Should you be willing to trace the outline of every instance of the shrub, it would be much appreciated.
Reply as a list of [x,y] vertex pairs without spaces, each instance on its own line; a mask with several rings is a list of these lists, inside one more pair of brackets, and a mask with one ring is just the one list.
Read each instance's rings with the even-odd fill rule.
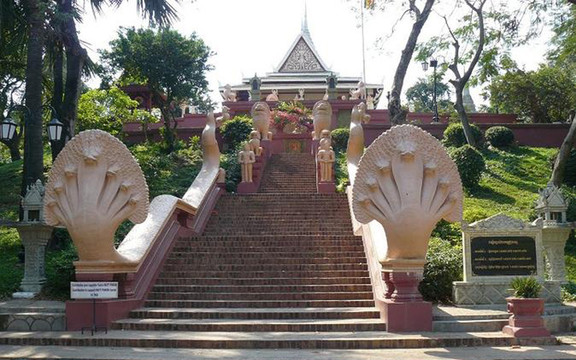
[[70,282],[75,280],[75,271],[73,263],[74,261],[78,260],[77,252],[71,241],[69,241],[64,249],[60,250],[47,252],[46,257],[46,275],[47,281],[45,286],[42,291],[43,295],[52,299],[68,299],[70,291]]
[[511,281],[510,286],[513,291],[513,296],[519,298],[538,298],[539,295],[542,289],[542,285],[538,282],[536,278],[531,276],[529,277],[516,277]]
[[470,190],[477,187],[481,177],[486,168],[486,165],[483,157],[481,153],[469,145],[466,145],[449,151],[449,155],[455,163],[458,169],[461,178],[462,184],[466,189]]
[[345,128],[340,128],[333,130],[331,133],[333,150],[337,153],[345,153],[347,149],[349,134],[349,129]]
[[[461,147],[467,143],[463,128],[461,123],[454,123],[449,125],[446,129],[443,134],[443,141],[444,145],[448,146],[457,147]],[[481,142],[482,138],[482,133],[478,126],[471,124],[470,125],[473,136],[477,143]]]
[[426,257],[427,262],[424,268],[424,274],[423,279],[419,286],[419,289],[425,300],[430,301],[446,303],[452,301],[452,282],[462,280],[462,271],[463,265],[461,245],[452,246],[449,241],[443,240],[439,238],[431,238]]
[[515,142],[514,133],[510,129],[504,126],[494,126],[487,129],[485,133],[485,137],[486,141],[490,143],[493,146],[497,148],[503,148],[511,146]]
[[240,143],[247,140],[253,128],[252,127],[253,123],[251,118],[247,116],[237,116],[223,124],[220,128],[220,132],[228,151],[233,151],[237,148]]

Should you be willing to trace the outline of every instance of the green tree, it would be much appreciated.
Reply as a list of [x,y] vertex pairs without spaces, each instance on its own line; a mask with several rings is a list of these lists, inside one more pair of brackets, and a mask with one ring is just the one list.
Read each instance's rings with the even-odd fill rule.
[[563,68],[542,65],[537,71],[529,71],[515,70],[494,78],[489,86],[490,100],[491,106],[502,112],[516,113],[528,121],[535,123],[547,123],[567,120],[570,113],[576,103],[576,82],[574,77]]
[[[426,79],[420,79],[411,87],[406,90],[406,96],[408,103],[414,107],[414,111],[419,112],[427,112],[434,111],[433,97],[434,87],[434,83],[432,78],[428,78]],[[453,109],[453,105],[449,98],[450,94],[450,90],[447,84],[441,82],[437,82],[436,87],[438,107],[440,113],[449,113]],[[437,77],[441,77],[440,73]]]
[[80,98],[78,108],[78,130],[97,129],[103,130],[115,136],[121,136],[124,123],[129,122],[141,122],[146,124],[151,122],[155,122],[156,118],[148,112],[143,110],[137,109],[138,105],[137,101],[133,100],[121,90],[116,87],[113,87],[107,90],[91,90],[83,94]]
[[119,31],[118,39],[111,41],[111,51],[101,51],[102,58],[111,72],[120,72],[119,82],[123,84],[135,83],[146,84],[151,90],[156,103],[160,104],[160,108],[164,122],[164,136],[167,151],[172,152],[174,148],[176,122],[174,120],[174,113],[180,103],[191,101],[205,109],[210,105],[207,99],[207,87],[206,72],[213,68],[207,63],[212,53],[202,40],[193,34],[189,37],[184,37],[176,31],[169,29],[160,29],[156,31],[149,29],[138,29],[130,28]]
[[[492,77],[498,75],[501,70],[510,67],[513,63],[510,57],[510,48],[525,43],[539,34],[543,23],[541,13],[556,5],[554,1],[520,0],[512,4],[503,0],[489,2],[485,0],[457,0],[455,4],[455,8],[448,13],[442,16],[446,24],[447,34],[440,34],[431,38],[428,42],[419,47],[418,58],[423,60],[433,55],[438,57],[439,53],[447,54],[451,49],[452,55],[447,67],[452,72],[453,78],[449,81],[454,86],[456,98],[455,107],[464,129],[467,141],[472,146],[477,146],[471,131],[467,112],[464,106],[463,93],[466,86],[487,82]],[[462,12],[463,16],[450,16],[457,10]]]

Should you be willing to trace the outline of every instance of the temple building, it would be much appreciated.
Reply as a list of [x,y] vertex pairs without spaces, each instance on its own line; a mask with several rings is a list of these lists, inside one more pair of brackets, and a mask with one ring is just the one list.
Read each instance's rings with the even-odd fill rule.
[[[241,84],[221,86],[220,91],[224,92],[227,88],[236,94],[236,101],[276,101],[276,96],[279,101],[302,100],[318,101],[327,98],[331,100],[346,100],[351,97],[351,93],[361,87],[362,77],[342,77],[336,72],[329,68],[319,55],[310,34],[306,13],[302,22],[301,30],[274,71],[269,73],[262,77],[255,76],[251,78],[244,78]],[[381,84],[365,84],[366,97],[368,101],[373,103],[375,108],[381,92]]]

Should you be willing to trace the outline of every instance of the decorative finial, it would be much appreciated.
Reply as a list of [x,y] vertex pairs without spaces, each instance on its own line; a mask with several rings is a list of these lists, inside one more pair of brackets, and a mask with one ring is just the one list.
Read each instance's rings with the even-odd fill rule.
[[301,28],[301,32],[310,38],[310,34],[308,26],[307,15],[307,1],[305,0],[304,3],[304,17],[302,21]]

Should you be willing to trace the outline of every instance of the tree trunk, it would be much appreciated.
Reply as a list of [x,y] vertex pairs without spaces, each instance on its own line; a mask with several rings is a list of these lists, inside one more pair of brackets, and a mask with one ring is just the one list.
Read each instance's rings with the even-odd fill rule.
[[82,70],[87,56],[87,52],[81,45],[79,40],[75,22],[73,16],[72,0],[65,0],[62,6],[62,11],[71,15],[66,17],[62,26],[63,40],[66,51],[66,77],[64,89],[64,95],[60,117],[64,125],[63,141],[53,144],[53,157],[57,156],[69,139],[75,135],[75,125],[77,117],[77,112],[78,100],[80,95]]
[[571,116],[571,125],[567,134],[560,148],[559,152],[555,161],[554,166],[551,177],[551,181],[555,186],[560,187],[564,180],[565,170],[566,164],[570,156],[571,151],[574,145],[574,139],[576,135],[576,111],[572,109]]
[[[164,139],[167,153],[172,153],[174,150],[175,134],[175,130],[176,124],[171,112],[169,108],[162,107],[162,114],[164,122]],[[174,125],[174,128],[171,126]],[[174,122],[174,124],[171,123]]]
[[476,140],[473,135],[469,122],[469,117],[468,119],[467,113],[464,106],[463,97],[463,93],[464,87],[460,84],[454,84],[456,95],[456,102],[454,106],[457,112],[461,122],[463,128],[467,143],[471,146],[476,148],[477,146]]
[[401,108],[401,97],[404,79],[415,49],[419,35],[430,13],[435,0],[427,0],[421,13],[415,6],[413,2],[410,3],[411,11],[415,12],[417,16],[416,20],[413,25],[408,39],[402,52],[400,61],[396,70],[390,95],[388,106],[389,117],[392,125],[405,124],[407,111]]
[[21,193],[24,197],[27,186],[35,182],[39,179],[43,180],[43,152],[42,129],[42,79],[44,36],[44,7],[47,5],[41,0],[24,0],[24,5],[28,27],[27,54],[26,77],[25,102],[29,112],[25,113],[26,118],[25,124],[23,177],[21,191]]

